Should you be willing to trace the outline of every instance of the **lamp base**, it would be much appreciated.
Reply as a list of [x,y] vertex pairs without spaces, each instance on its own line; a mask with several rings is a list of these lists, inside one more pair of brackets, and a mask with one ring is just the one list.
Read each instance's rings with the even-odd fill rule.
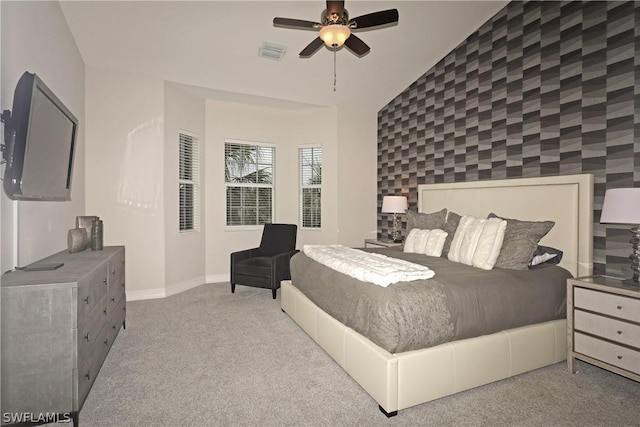
[[635,283],[635,286],[640,286],[640,225],[635,227],[631,228],[632,237],[629,242],[632,244],[633,251],[629,258],[632,262],[631,269],[633,271],[633,275],[632,279],[629,279],[628,282]]

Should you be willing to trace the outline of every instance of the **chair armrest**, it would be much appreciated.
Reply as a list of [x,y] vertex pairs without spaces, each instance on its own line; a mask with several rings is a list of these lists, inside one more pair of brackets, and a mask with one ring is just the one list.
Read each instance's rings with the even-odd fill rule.
[[272,273],[278,282],[282,280],[286,280],[291,278],[290,271],[290,260],[292,256],[299,252],[299,250],[295,250],[293,251],[287,252],[276,255],[272,258]]
[[231,263],[232,265],[236,262],[246,259],[258,256],[258,254],[259,248],[253,248],[245,250],[244,250],[231,253]]

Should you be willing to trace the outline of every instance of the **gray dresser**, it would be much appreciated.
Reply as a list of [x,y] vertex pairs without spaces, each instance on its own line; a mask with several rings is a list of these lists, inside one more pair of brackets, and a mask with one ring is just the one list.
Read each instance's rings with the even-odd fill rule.
[[61,268],[48,271],[16,271],[5,273],[1,278],[1,391],[2,425],[23,422],[46,422],[72,420],[77,427],[78,414],[119,331],[125,324],[126,305],[125,288],[125,247],[111,246],[99,251],[86,251],[73,254],[63,251],[42,260],[37,263],[65,263]]

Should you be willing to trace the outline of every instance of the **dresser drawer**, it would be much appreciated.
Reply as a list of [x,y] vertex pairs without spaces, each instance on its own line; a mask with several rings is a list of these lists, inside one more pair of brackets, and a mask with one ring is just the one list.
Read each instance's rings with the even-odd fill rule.
[[78,299],[77,303],[78,307],[77,320],[77,324],[81,325],[84,321],[89,313],[91,313],[107,294],[107,263],[103,263],[94,271],[79,282],[77,291]]
[[109,333],[111,338],[111,342],[114,341],[120,329],[123,325],[125,321],[126,313],[126,298],[121,298],[120,302],[114,310],[110,317],[109,322]]
[[574,335],[575,344],[574,346],[575,352],[583,354],[634,373],[640,374],[640,352],[626,347],[608,342],[576,332]]
[[640,349],[640,325],[627,322],[602,316],[592,313],[576,310],[574,315],[575,329],[584,332],[608,339],[609,340],[635,347]]
[[107,312],[108,302],[106,298],[103,298],[99,304],[95,308],[95,310],[88,314],[78,326],[77,332],[78,334],[78,361],[84,360],[89,350],[97,339],[101,331],[108,321]]
[[124,250],[122,250],[113,255],[109,261],[109,291],[111,295],[115,291],[120,292],[120,290],[124,288],[125,278],[125,254]]
[[80,361],[78,368],[78,401],[79,407],[81,407],[89,392],[102,365],[110,347],[111,342],[109,334],[109,328],[105,325],[89,350],[84,359]]
[[108,305],[109,317],[111,314],[115,309],[122,299],[125,299],[125,292],[124,283],[117,287],[111,287],[108,297]]
[[633,298],[619,295],[610,294],[593,290],[576,287],[574,289],[574,307],[580,308],[635,322],[640,323],[640,299]]

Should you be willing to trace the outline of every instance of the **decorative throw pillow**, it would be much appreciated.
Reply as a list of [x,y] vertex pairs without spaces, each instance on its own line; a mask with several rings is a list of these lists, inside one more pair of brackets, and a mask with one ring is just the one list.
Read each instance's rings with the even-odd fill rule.
[[441,211],[430,213],[420,213],[409,210],[407,212],[407,234],[414,228],[423,229],[443,229],[447,214],[447,209],[442,209]]
[[526,270],[531,260],[540,240],[548,233],[555,224],[553,221],[523,221],[515,219],[503,218],[493,213],[489,213],[489,218],[501,218],[507,221],[507,225],[504,240],[500,254],[496,262],[495,267],[508,269],[521,270]]
[[449,252],[452,240],[453,240],[457,227],[458,227],[461,216],[456,213],[452,211],[448,211],[446,222],[444,226],[443,230],[448,234],[445,241],[442,253],[442,256],[447,256]]
[[487,219],[468,216],[463,216],[460,221],[458,226],[448,254],[448,259],[452,261],[474,266],[474,267],[489,270],[493,268],[500,252],[505,234],[507,222],[498,218]]
[[540,268],[551,265],[556,265],[560,263],[562,259],[563,253],[562,251],[554,248],[539,245],[533,255],[533,257],[528,267],[531,269]]
[[403,251],[407,253],[417,253],[416,246],[416,241],[419,235],[423,231],[417,228],[413,228],[413,229],[409,231],[404,241]]
[[447,236],[446,232],[440,229],[434,229],[430,231],[430,234],[425,246],[424,254],[428,256],[440,257],[441,256],[445,241]]
[[405,241],[404,252],[411,253],[418,253],[437,257],[441,256],[442,250],[447,233],[439,229],[429,230],[425,230],[414,228],[409,233]]

